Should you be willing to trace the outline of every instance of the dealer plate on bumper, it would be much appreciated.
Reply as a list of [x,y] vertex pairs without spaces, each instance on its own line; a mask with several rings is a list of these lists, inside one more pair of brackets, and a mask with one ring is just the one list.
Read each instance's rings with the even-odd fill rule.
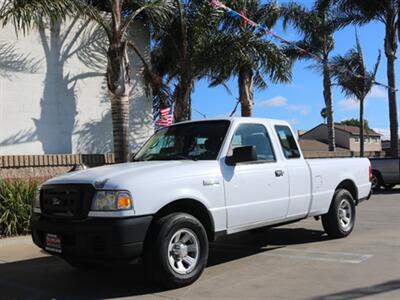
[[59,235],[53,234],[46,234],[46,237],[45,250],[52,252],[61,253],[62,251],[61,238]]

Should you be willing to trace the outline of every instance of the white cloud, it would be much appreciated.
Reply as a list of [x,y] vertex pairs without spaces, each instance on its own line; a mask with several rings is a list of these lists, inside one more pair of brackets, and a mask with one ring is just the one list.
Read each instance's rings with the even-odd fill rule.
[[[390,129],[388,128],[373,128],[374,131],[382,135],[382,140],[390,140]],[[400,134],[400,129],[399,131],[399,136]]]
[[287,105],[288,101],[287,98],[286,98],[282,96],[277,96],[269,99],[256,102],[256,106],[261,107],[281,107]]
[[378,86],[374,85],[376,86],[373,86],[369,94],[368,95],[369,98],[385,98],[387,97],[387,93],[385,89],[382,87]]
[[347,98],[339,101],[338,100],[337,106],[340,111],[350,111],[359,110],[359,105],[358,101],[352,98]]
[[290,105],[286,107],[287,110],[294,111],[298,111],[299,114],[304,116],[310,114],[310,107],[306,105]]
[[294,126],[298,124],[299,123],[298,119],[294,118],[293,118],[289,120],[288,119],[288,123],[292,126]]
[[287,110],[289,111],[293,111],[297,112],[301,115],[308,115],[310,112],[310,107],[306,105],[298,104],[289,104],[289,102],[287,98],[282,96],[277,96],[266,100],[258,101],[256,102],[256,106],[259,107],[283,107]]

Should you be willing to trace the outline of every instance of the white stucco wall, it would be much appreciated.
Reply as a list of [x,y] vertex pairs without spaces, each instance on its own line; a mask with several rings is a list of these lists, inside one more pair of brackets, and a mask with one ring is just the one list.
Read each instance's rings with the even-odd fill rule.
[[[77,21],[64,23],[61,28],[34,30],[24,37],[22,34],[17,37],[12,26],[0,29],[0,154],[42,154],[99,153],[112,152],[112,130],[109,98],[104,75],[106,68],[105,48],[106,44],[103,31],[92,25]],[[130,143],[132,152],[147,139],[152,132],[152,104],[150,98],[146,96],[141,71],[142,66],[139,60],[131,54],[133,89],[131,99]],[[149,58],[149,33],[141,24],[135,24],[130,33],[144,56]]]

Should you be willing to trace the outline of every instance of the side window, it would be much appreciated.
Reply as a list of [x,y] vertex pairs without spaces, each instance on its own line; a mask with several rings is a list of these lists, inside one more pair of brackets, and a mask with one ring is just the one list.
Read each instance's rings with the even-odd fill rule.
[[268,134],[266,129],[264,125],[258,124],[241,124],[236,130],[232,139],[230,150],[231,154],[234,148],[245,146],[255,146],[258,160],[263,161],[275,161],[275,157],[272,145]]
[[298,158],[301,156],[294,137],[289,127],[287,126],[275,126],[276,131],[282,147],[285,157],[290,159],[293,158]]

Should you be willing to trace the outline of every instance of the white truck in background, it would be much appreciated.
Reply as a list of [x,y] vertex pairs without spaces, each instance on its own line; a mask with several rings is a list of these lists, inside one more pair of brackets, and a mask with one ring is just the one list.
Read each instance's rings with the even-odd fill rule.
[[340,238],[349,235],[354,227],[357,204],[370,196],[371,165],[368,159],[358,158],[334,159],[304,159],[298,144],[288,123],[284,121],[250,118],[225,118],[179,123],[156,132],[139,151],[131,163],[111,165],[74,172],[51,179],[43,184],[34,203],[31,222],[33,242],[48,252],[62,257],[73,266],[84,267],[118,261],[130,261],[141,255],[153,277],[168,287],[180,287],[194,282],[201,274],[207,263],[209,242],[220,236],[257,228],[284,224],[308,218],[321,216],[324,229],[331,238]]

